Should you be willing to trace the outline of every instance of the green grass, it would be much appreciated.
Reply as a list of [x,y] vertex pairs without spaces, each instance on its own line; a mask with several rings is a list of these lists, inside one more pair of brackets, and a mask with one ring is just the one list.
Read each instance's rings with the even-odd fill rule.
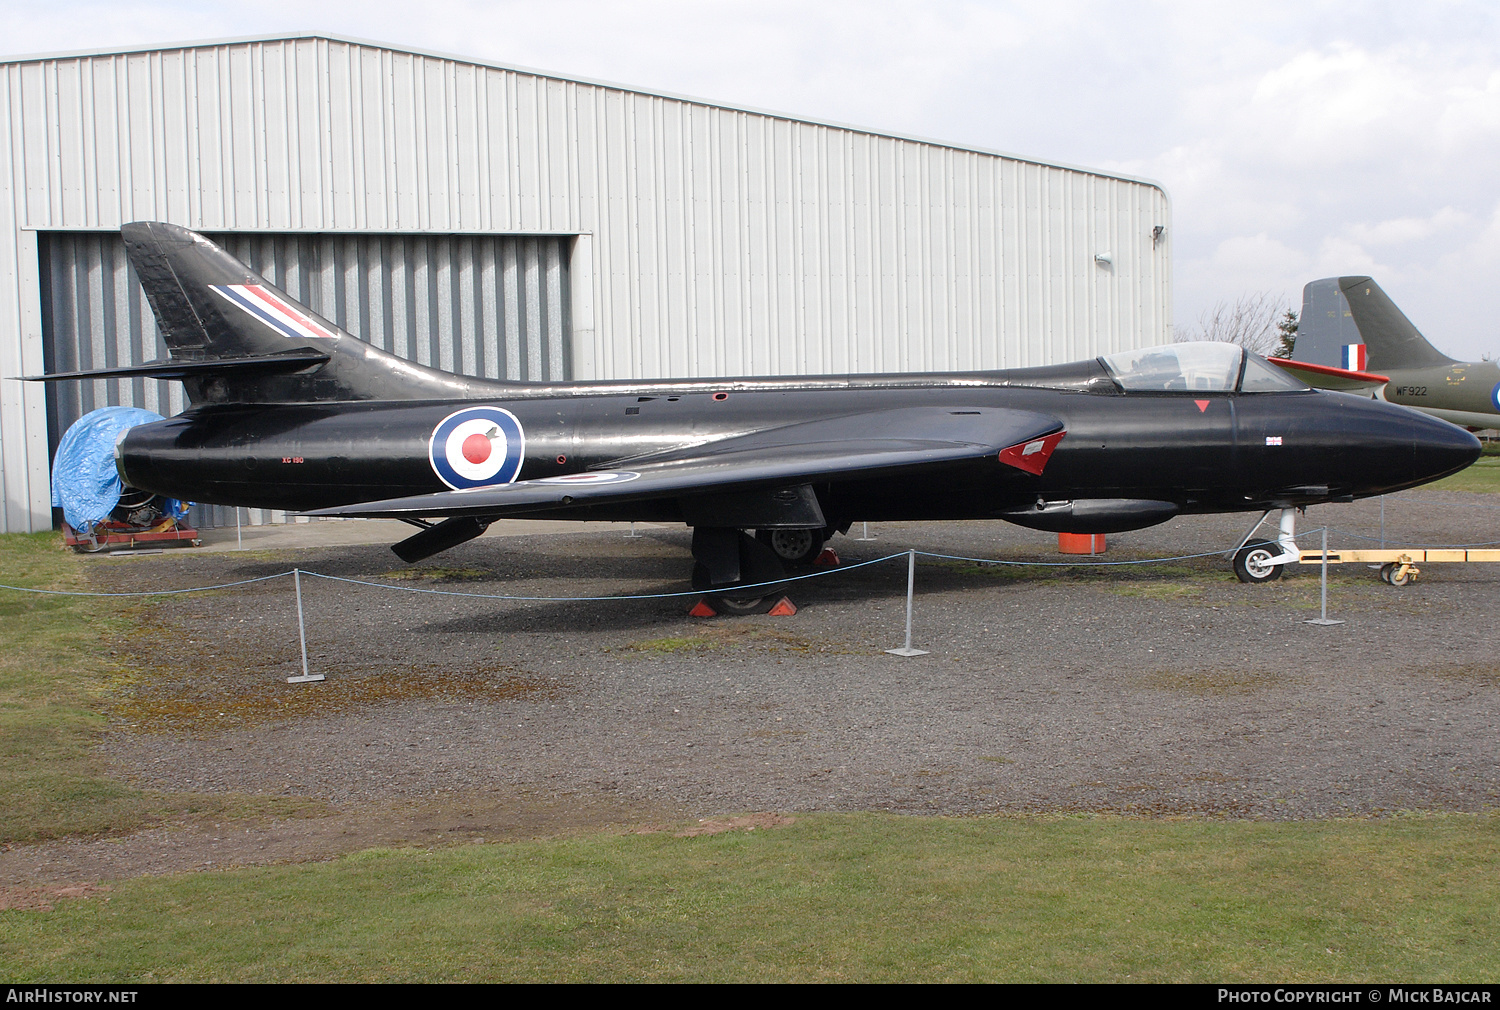
[[736,981],[1326,981],[1355,978],[1480,982],[1500,974],[1500,834],[1495,817],[1458,815],[1306,823],[1129,820],[1116,818],[945,819],[868,815],[810,816],[787,828],[696,837],[620,835],[422,851],[370,851],[329,863],[136,879],[88,899],[62,901],[54,912],[0,912],[0,974],[12,981]]
[[1423,486],[1422,490],[1429,489],[1481,493],[1500,493],[1500,456],[1491,455],[1487,453],[1466,469],[1439,481]]
[[[87,598],[34,595],[0,589],[0,842],[30,840],[80,832],[93,833],[141,821],[143,795],[105,776],[90,751],[106,722],[100,710],[113,672],[100,656],[100,637],[125,628],[124,606]],[[80,560],[64,549],[57,534],[0,536],[0,583],[30,587],[79,590],[86,588],[80,575]]]
[[[1500,817],[1453,815],[1290,823],[1067,817],[948,819],[861,814],[808,816],[785,828],[692,837],[605,834],[542,841],[424,850],[374,850],[329,862],[131,879],[84,898],[58,898],[52,911],[0,911],[0,976],[12,981],[675,980],[1322,981],[1364,977],[1425,981],[1490,981],[1500,972]],[[197,810],[219,817],[269,812],[262,802],[245,797],[158,796],[110,778],[93,754],[107,717],[130,693],[131,672],[110,658],[106,641],[147,625],[150,604],[0,592],[0,843],[121,831]],[[0,537],[0,583],[84,589],[83,560],[63,551],[54,535]],[[648,652],[712,646],[802,648],[801,639],[708,632],[636,645]],[[1206,684],[1165,673],[1160,688],[1254,694],[1260,681]],[[977,756],[1003,773],[1007,757]]]
[[[104,640],[130,629],[141,605],[138,601],[40,595],[0,589],[0,844],[41,840],[60,836],[128,831],[164,817],[201,813],[254,815],[296,805],[234,796],[160,795],[137,790],[108,775],[93,748],[107,724],[106,712],[128,672],[110,662]],[[59,534],[0,535],[0,584],[37,588],[89,590],[82,573],[83,560],[63,547]]]

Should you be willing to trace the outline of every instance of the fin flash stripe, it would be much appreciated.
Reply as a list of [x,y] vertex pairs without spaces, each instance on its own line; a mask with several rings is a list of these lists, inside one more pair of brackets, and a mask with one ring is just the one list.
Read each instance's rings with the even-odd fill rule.
[[215,293],[290,339],[336,339],[337,335],[318,323],[308,314],[261,285],[211,285]]

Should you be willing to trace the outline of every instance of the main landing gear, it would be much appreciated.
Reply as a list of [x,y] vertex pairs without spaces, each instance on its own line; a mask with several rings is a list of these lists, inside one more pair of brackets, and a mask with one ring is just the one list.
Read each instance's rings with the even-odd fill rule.
[[723,614],[740,615],[758,614],[768,612],[782,596],[778,582],[787,577],[787,569],[811,565],[822,552],[828,531],[823,529],[791,529],[757,530],[753,536],[738,528],[694,527],[692,545],[694,561],[692,588],[702,593],[713,608]]
[[767,530],[763,529],[756,532],[756,539],[768,547],[784,564],[795,567],[812,565],[821,553],[826,539],[826,531],[818,529],[785,529]]
[[776,599],[774,583],[786,577],[786,570],[781,560],[771,548],[739,529],[715,527],[695,527],[693,531],[692,551],[695,562],[692,575],[692,589],[702,592],[713,609],[725,614],[742,615],[763,613],[769,610]]
[[1297,561],[1300,555],[1295,543],[1296,510],[1291,508],[1280,509],[1280,530],[1277,540],[1253,539],[1255,533],[1270,515],[1271,510],[1267,510],[1247,534],[1233,556],[1233,568],[1238,579],[1243,583],[1267,583],[1280,578],[1287,563]]

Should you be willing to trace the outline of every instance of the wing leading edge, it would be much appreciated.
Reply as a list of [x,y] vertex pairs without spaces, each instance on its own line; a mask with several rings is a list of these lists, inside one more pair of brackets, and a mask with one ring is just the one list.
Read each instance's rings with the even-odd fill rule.
[[[1062,435],[1062,421],[1049,415],[1015,409],[910,407],[855,414],[765,429],[680,449],[615,462],[611,468],[491,486],[346,505],[306,512],[311,516],[401,518],[437,516],[494,518],[512,513],[720,493],[769,486],[817,482],[849,477],[915,476],[928,468],[989,458],[1035,474]],[[1042,439],[1044,444],[1025,456],[1026,466],[999,458],[1006,449],[1030,446]]]
[[1389,377],[1374,373],[1352,370],[1276,357],[1270,357],[1268,361],[1313,386],[1319,388],[1340,391],[1361,392],[1377,389],[1389,382]]

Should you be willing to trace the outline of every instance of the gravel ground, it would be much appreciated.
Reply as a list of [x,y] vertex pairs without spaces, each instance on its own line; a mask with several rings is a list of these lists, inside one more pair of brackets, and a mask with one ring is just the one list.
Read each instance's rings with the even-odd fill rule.
[[[882,810],[929,814],[1068,811],[1290,819],[1422,810],[1487,810],[1500,794],[1500,667],[1493,661],[1487,616],[1500,610],[1500,565],[1429,565],[1412,586],[1389,588],[1362,564],[1330,567],[1329,613],[1346,624],[1313,627],[1320,599],[1316,568],[1264,586],[1239,585],[1221,558],[1080,570],[1001,567],[924,558],[917,565],[913,643],[931,654],[907,659],[882,652],[903,642],[905,560],[837,572],[793,588],[796,616],[693,619],[686,598],[600,602],[522,602],[400,592],[303,577],[310,665],[326,682],[288,686],[300,663],[291,579],[172,599],[148,609],[148,633],[113,644],[135,679],[103,747],[119,774],[148,789],[315,796],[341,810],[340,845],[310,843],[304,854],[391,841],[392,810],[428,811],[413,838],[441,823],[467,837],[544,833],[569,826],[751,811]],[[632,540],[609,532],[481,539],[408,569],[382,545],[94,559],[97,586],[116,590],[212,585],[300,568],[327,575],[462,592],[556,597],[685,591],[688,531],[661,527]],[[998,523],[876,524],[877,540],[834,539],[845,565],[915,548],[946,554],[1059,562],[1054,537]],[[1500,542],[1500,510],[1488,496],[1414,491],[1386,500],[1389,538],[1436,544]],[[1196,553],[1232,546],[1254,517],[1194,517],[1110,539],[1109,561]],[[1302,528],[1333,525],[1332,546],[1374,546],[1354,537],[1380,535],[1377,502],[1312,508]],[[0,860],[0,879],[21,864],[87,865],[85,842]],[[143,870],[203,864],[203,848]],[[227,861],[257,861],[251,847]]]

